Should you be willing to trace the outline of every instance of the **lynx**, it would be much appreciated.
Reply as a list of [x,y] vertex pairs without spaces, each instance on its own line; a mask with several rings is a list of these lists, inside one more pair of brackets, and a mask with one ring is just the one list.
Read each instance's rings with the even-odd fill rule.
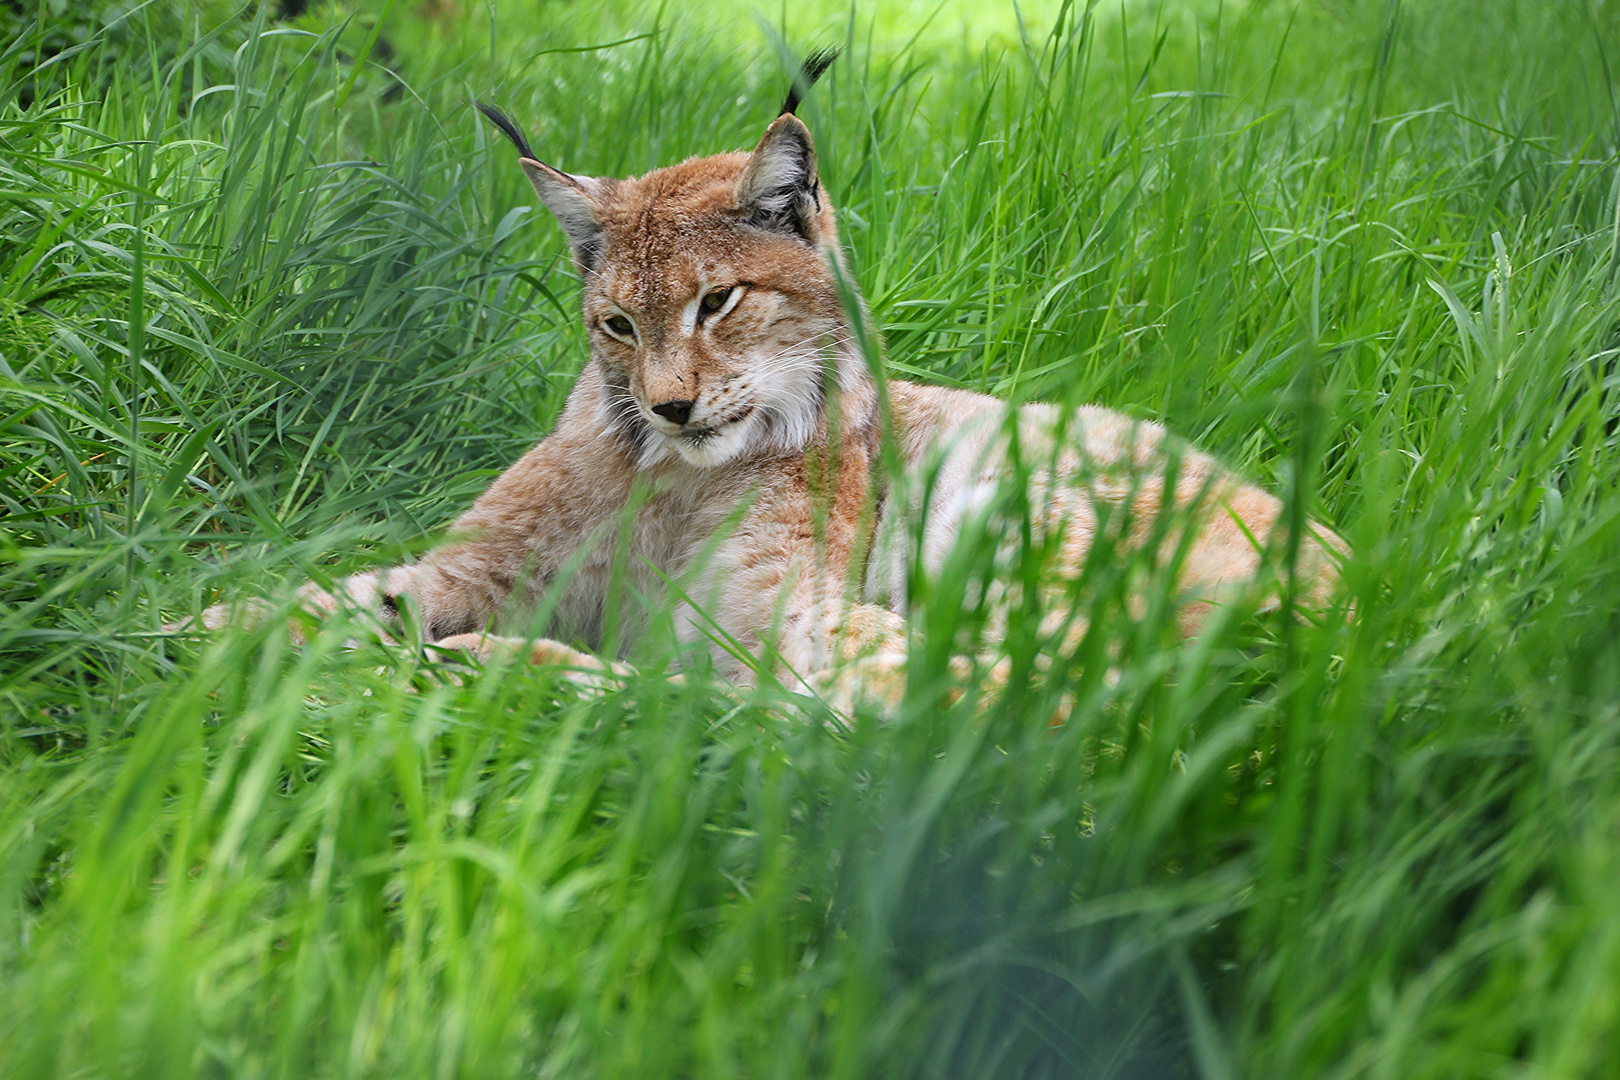
[[[1054,583],[1075,575],[1098,536],[1119,522],[1121,544],[1157,542],[1179,554],[1179,627],[1193,634],[1215,606],[1256,585],[1268,553],[1283,544],[1282,503],[1151,424],[1100,407],[1010,406],[984,394],[878,379],[862,349],[865,313],[851,281],[809,129],[795,114],[799,95],[832,59],[813,56],[753,151],[696,158],[628,180],[569,175],[539,160],[519,127],[491,105],[479,108],[515,145],[523,172],[566,234],[579,278],[590,353],[553,432],[506,470],[451,527],[449,540],[419,562],[346,579],[332,593],[306,586],[302,601],[318,613],[356,606],[395,628],[409,604],[426,642],[487,657],[499,652],[601,674],[611,666],[554,638],[600,642],[605,624],[637,628],[635,610],[606,611],[610,598],[677,588],[676,632],[693,642],[729,642],[710,651],[722,676],[747,684],[762,670],[848,703],[865,693],[891,702],[903,684],[907,653],[906,586],[914,561],[936,573],[963,529],[981,528],[1018,447],[1036,528],[1059,536]],[[1344,542],[1310,522],[1296,545],[1297,594],[1318,607],[1330,603]],[[545,639],[504,638],[495,631],[527,628],[542,601],[551,611]],[[231,620],[230,610],[216,606],[201,618],[211,628]],[[887,445],[903,466],[898,479],[881,466]],[[1173,509],[1183,525],[1154,531],[1161,512]],[[615,573],[627,574],[635,589],[610,588]]]

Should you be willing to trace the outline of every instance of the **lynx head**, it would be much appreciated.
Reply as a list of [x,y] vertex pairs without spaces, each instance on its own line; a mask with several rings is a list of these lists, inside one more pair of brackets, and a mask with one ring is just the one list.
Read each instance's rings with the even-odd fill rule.
[[632,179],[571,176],[537,160],[518,127],[491,106],[479,107],[518,146],[521,167],[567,234],[583,287],[583,314],[604,391],[602,420],[636,447],[645,466],[675,455],[695,466],[714,466],[758,452],[797,452],[818,431],[832,363],[837,384],[848,385],[863,374],[829,263],[842,263],[832,209],[818,176],[810,130],[794,113],[800,86],[809,86],[837,54],[821,53],[808,60],[794,90],[753,151],[693,159]]

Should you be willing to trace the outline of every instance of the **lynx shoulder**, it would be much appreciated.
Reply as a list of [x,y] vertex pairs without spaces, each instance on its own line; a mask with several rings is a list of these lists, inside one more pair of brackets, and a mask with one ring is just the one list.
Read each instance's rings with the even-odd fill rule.
[[[1181,628],[1195,632],[1213,606],[1252,584],[1281,536],[1282,503],[1151,424],[1096,407],[1010,406],[986,395],[890,380],[885,403],[860,348],[860,303],[847,304],[849,275],[811,136],[791,98],[752,151],[693,159],[632,179],[570,176],[538,159],[518,126],[493,107],[479,106],[515,145],[520,166],[568,237],[591,351],[554,431],[500,476],[452,526],[449,540],[418,563],[350,578],[333,593],[307,589],[306,606],[321,610],[357,604],[387,623],[410,604],[428,641],[476,650],[516,649],[535,660],[593,667],[600,663],[552,639],[599,643],[606,624],[636,629],[637,611],[608,612],[614,572],[630,573],[643,595],[680,582],[676,630],[694,641],[724,639],[817,687],[860,685],[891,698],[907,653],[906,582],[917,559],[925,572],[937,572],[964,528],[978,521],[1008,472],[1009,445],[1032,463],[1029,500],[1036,527],[1059,535],[1054,581],[1075,574],[1110,521],[1125,522],[1121,544],[1165,543],[1178,551]],[[1343,542],[1310,522],[1296,543],[1300,594],[1316,605],[1330,602]],[[747,682],[757,667],[728,650],[714,650],[715,663],[729,678]],[[879,466],[886,438],[915,483],[888,482]],[[1183,524],[1168,532],[1153,525],[1172,508]],[[632,499],[637,505],[627,539],[621,526]],[[229,614],[212,608],[202,621],[217,626]],[[501,632],[548,634],[539,640],[498,637]],[[543,599],[548,625],[533,625]]]

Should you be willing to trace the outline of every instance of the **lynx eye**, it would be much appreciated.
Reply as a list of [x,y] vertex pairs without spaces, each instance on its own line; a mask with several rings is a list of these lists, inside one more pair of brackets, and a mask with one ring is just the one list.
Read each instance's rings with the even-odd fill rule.
[[634,326],[628,318],[622,315],[615,314],[603,320],[603,325],[612,335],[627,339],[634,338]]
[[710,291],[702,297],[700,304],[701,312],[705,315],[712,315],[721,311],[736,290],[736,287],[727,287]]

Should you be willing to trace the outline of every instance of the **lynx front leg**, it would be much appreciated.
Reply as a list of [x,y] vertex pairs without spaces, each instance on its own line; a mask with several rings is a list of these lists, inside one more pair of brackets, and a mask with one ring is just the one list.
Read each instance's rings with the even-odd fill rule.
[[[570,404],[556,435],[542,442],[504,472],[449,530],[455,539],[429,553],[421,563],[349,577],[328,589],[308,584],[297,594],[303,611],[319,620],[343,611],[362,614],[388,641],[397,638],[406,618],[415,618],[428,641],[484,628],[515,604],[520,609],[595,528],[622,510],[632,476],[624,454],[598,439],[599,432],[579,420],[594,413],[589,402],[577,410]],[[203,630],[260,625],[275,612],[272,605],[257,603],[213,606],[194,618],[170,624],[169,630]],[[594,393],[594,383],[582,378],[585,398]],[[290,627],[294,640],[303,641],[302,625]]]

